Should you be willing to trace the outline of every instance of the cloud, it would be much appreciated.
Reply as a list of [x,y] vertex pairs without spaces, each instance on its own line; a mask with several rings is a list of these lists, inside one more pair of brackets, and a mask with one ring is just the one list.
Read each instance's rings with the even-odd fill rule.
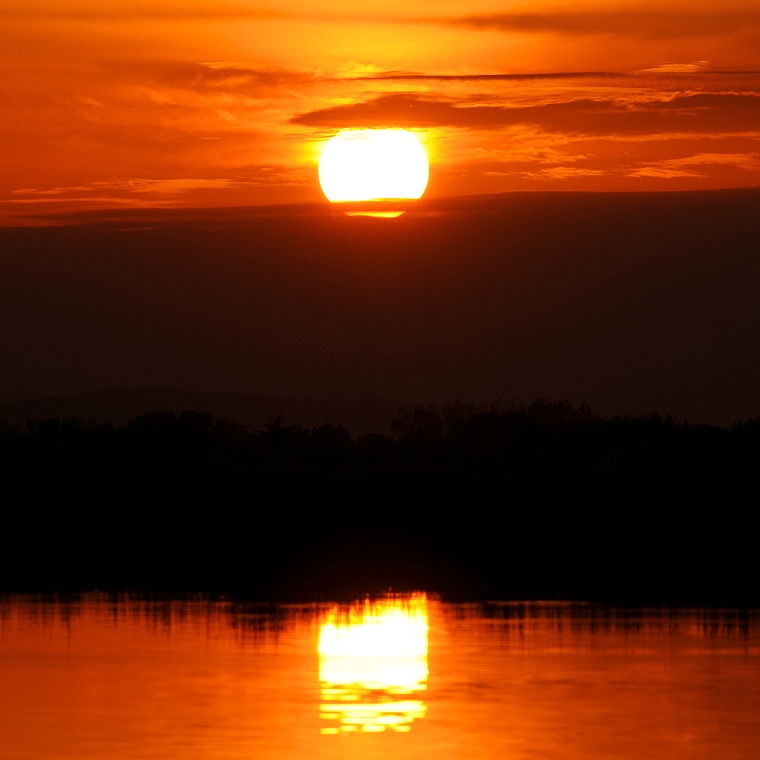
[[745,153],[699,153],[689,156],[665,159],[634,168],[628,172],[628,176],[637,177],[670,179],[677,178],[704,178],[726,172],[733,174],[738,170],[742,172],[757,172],[760,168],[760,153],[752,152]]
[[716,165],[720,164],[736,166],[742,168],[750,170],[760,168],[760,153],[700,153],[692,156],[676,159],[670,159],[667,163],[671,166],[685,166]]
[[529,81],[578,79],[619,78],[629,75],[620,73],[600,71],[578,72],[517,73],[477,74],[466,74],[448,75],[417,72],[379,72],[375,74],[345,77],[352,81],[415,81],[472,82]]
[[701,173],[670,168],[663,166],[649,166],[636,169],[629,172],[627,176],[645,178],[671,179],[678,178],[703,178],[708,175]]
[[256,168],[249,177],[223,178],[183,178],[161,179],[133,178],[117,178],[80,185],[49,188],[25,188],[11,191],[13,202],[33,202],[37,200],[68,200],[72,196],[88,197],[92,194],[115,193],[123,193],[129,196],[159,195],[174,196],[200,190],[229,190],[257,186],[293,184],[293,180],[288,176],[290,172],[286,169],[265,166]]
[[578,177],[603,176],[609,173],[608,170],[584,168],[578,167],[559,166],[544,169],[540,172],[542,176],[557,179],[564,179]]
[[359,12],[305,12],[295,6],[292,11],[276,10],[271,7],[258,7],[238,2],[227,2],[212,4],[180,2],[147,3],[130,2],[124,3],[93,4],[89,7],[63,6],[53,9],[46,3],[26,4],[3,10],[4,20],[73,21],[77,22],[172,21],[274,21],[328,24],[400,25],[417,24],[455,27],[477,31],[492,31],[509,33],[540,34],[640,36],[650,38],[677,38],[737,34],[760,25],[760,10],[745,8],[709,11],[619,9],[607,11],[587,10],[491,13],[450,16],[419,16],[367,11]]
[[171,179],[116,178],[111,180],[93,182],[85,185],[67,186],[41,189],[37,188],[25,188],[12,191],[12,195],[50,197],[92,192],[115,191],[125,191],[130,193],[167,194],[172,195],[199,189],[217,189],[233,187],[240,185],[240,181],[227,179],[199,179],[193,178]]
[[634,176],[663,177],[704,177],[715,171],[715,167],[724,167],[728,169],[736,169],[753,172],[760,170],[760,153],[750,152],[746,153],[700,153],[686,157],[666,159],[647,166],[641,167],[630,174]]
[[[471,82],[490,83],[605,79],[617,79],[631,77],[628,73],[601,71],[567,72],[438,74],[427,72],[386,71],[373,64],[351,61],[331,69],[320,68],[313,72],[281,68],[262,68],[244,62],[228,61],[210,61],[197,64],[181,63],[152,62],[144,65],[143,75],[166,84],[194,89],[239,91],[247,93],[272,90],[279,91],[284,87],[303,87],[334,82],[439,82],[444,83]],[[130,74],[141,73],[135,65],[129,67]]]
[[173,205],[173,202],[168,200],[142,199],[133,196],[129,197],[119,196],[101,196],[89,194],[82,196],[50,197],[36,197],[22,198],[0,199],[0,208],[6,204],[28,205],[59,204],[68,204],[80,202],[90,204],[121,205],[138,208],[168,207]]
[[316,77],[311,73],[279,68],[265,68],[253,67],[244,63],[217,61],[202,63],[192,71],[188,71],[192,82],[204,84],[213,87],[236,87],[252,85],[257,88],[279,88],[289,85],[301,85],[316,82]]
[[115,189],[121,189],[135,193],[162,194],[174,195],[200,189],[222,189],[240,186],[240,181],[225,179],[197,179],[193,178],[171,179],[116,179],[115,181],[94,183],[99,187],[107,187]]
[[742,10],[733,10],[709,12],[616,10],[610,11],[547,12],[531,13],[498,13],[448,17],[428,17],[417,20],[422,23],[452,26],[481,31],[493,31],[509,33],[555,33],[569,35],[598,35],[637,36],[649,38],[683,38],[702,35],[709,36],[739,33],[753,27],[760,27],[760,10]]
[[710,65],[708,61],[701,61],[690,63],[673,63],[663,64],[648,68],[641,69],[636,72],[638,74],[655,73],[672,74],[686,74],[703,72],[708,69]]
[[397,94],[383,95],[361,103],[334,106],[305,113],[293,118],[292,123],[308,126],[340,128],[403,127],[412,128],[455,127],[469,129],[497,129],[520,125],[532,125],[547,131],[589,135],[624,134],[704,133],[726,131],[735,133],[743,130],[756,131],[760,116],[760,95],[752,92],[740,93],[680,93],[622,103],[613,99],[580,98],[573,100],[524,106],[482,105],[422,97],[412,94]]
[[283,68],[266,68],[235,61],[209,61],[197,63],[154,61],[138,62],[110,65],[108,72],[111,81],[116,80],[132,86],[150,84],[208,94],[232,92],[254,97],[260,94],[280,94],[288,88],[306,86],[319,81],[313,73]]

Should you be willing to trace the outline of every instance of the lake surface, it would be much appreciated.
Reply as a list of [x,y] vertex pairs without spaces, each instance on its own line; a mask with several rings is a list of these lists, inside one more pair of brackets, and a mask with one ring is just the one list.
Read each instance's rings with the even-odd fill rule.
[[697,758],[745,759],[760,756],[760,617],[754,612],[664,610],[634,613],[573,604],[492,604],[457,606],[415,595],[344,606],[249,606],[223,602],[195,601],[154,602],[122,597],[85,596],[72,603],[9,597],[0,601],[0,755],[11,760],[158,758],[182,760],[208,758],[438,758],[484,759]]

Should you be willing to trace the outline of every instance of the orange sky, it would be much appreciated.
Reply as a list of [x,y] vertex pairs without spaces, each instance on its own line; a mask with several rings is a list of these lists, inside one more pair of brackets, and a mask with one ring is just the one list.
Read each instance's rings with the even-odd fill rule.
[[418,130],[431,158],[430,195],[549,189],[656,190],[760,186],[760,7],[755,0],[611,3],[600,0],[563,1],[371,0],[367,2],[286,0],[267,5],[239,0],[111,0],[0,0],[0,219],[26,213],[131,206],[212,206],[314,201],[322,198],[315,171],[320,144],[340,128],[354,126],[402,126]]

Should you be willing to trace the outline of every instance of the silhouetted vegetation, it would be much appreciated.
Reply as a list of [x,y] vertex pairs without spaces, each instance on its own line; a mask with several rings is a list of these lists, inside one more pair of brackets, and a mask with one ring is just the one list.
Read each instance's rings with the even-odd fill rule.
[[[603,419],[586,407],[539,399],[531,403],[464,404],[403,408],[392,422],[393,436],[369,435],[353,439],[345,429],[328,423],[308,429],[278,414],[255,429],[196,412],[146,414],[122,426],[66,420],[30,421],[25,428],[0,426],[2,469],[5,474],[115,476],[111,478],[34,478],[7,489],[2,510],[3,550],[0,554],[0,591],[131,590],[152,593],[220,593],[261,600],[350,598],[391,588],[436,590],[451,599],[570,599],[628,604],[683,604],[760,605],[755,566],[752,482],[741,478],[647,477],[651,475],[754,474],[760,457],[760,421],[751,419],[727,429],[682,423],[657,415]],[[178,475],[195,477],[136,478],[132,475]]]
[[8,474],[41,474],[132,475],[136,474],[345,475],[451,474],[472,475],[617,474],[755,474],[760,464],[760,420],[751,419],[727,429],[685,423],[655,414],[632,417],[600,418],[588,406],[538,399],[529,404],[502,401],[489,405],[460,403],[402,408],[391,423],[392,436],[366,435],[353,440],[343,427],[327,423],[307,430],[280,415],[266,420],[260,428],[252,428],[195,411],[144,414],[119,427],[109,423],[83,423],[75,419],[28,421],[25,431],[9,425],[0,427],[1,472]]

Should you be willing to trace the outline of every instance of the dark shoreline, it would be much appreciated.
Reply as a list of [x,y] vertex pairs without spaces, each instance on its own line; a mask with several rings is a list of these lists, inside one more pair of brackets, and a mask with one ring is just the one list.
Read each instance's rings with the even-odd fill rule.
[[24,426],[0,422],[0,475],[57,475],[103,476],[164,475],[193,476],[428,476],[675,475],[754,475],[760,473],[760,418],[734,423],[730,429],[703,424],[693,425],[659,414],[601,417],[587,405],[538,398],[529,404],[502,400],[489,405],[468,403],[403,407],[387,425],[392,434],[370,433],[354,437],[342,426],[328,421],[308,429],[278,413],[254,427],[199,411],[156,411],[133,417],[126,424],[53,418],[27,421]]

